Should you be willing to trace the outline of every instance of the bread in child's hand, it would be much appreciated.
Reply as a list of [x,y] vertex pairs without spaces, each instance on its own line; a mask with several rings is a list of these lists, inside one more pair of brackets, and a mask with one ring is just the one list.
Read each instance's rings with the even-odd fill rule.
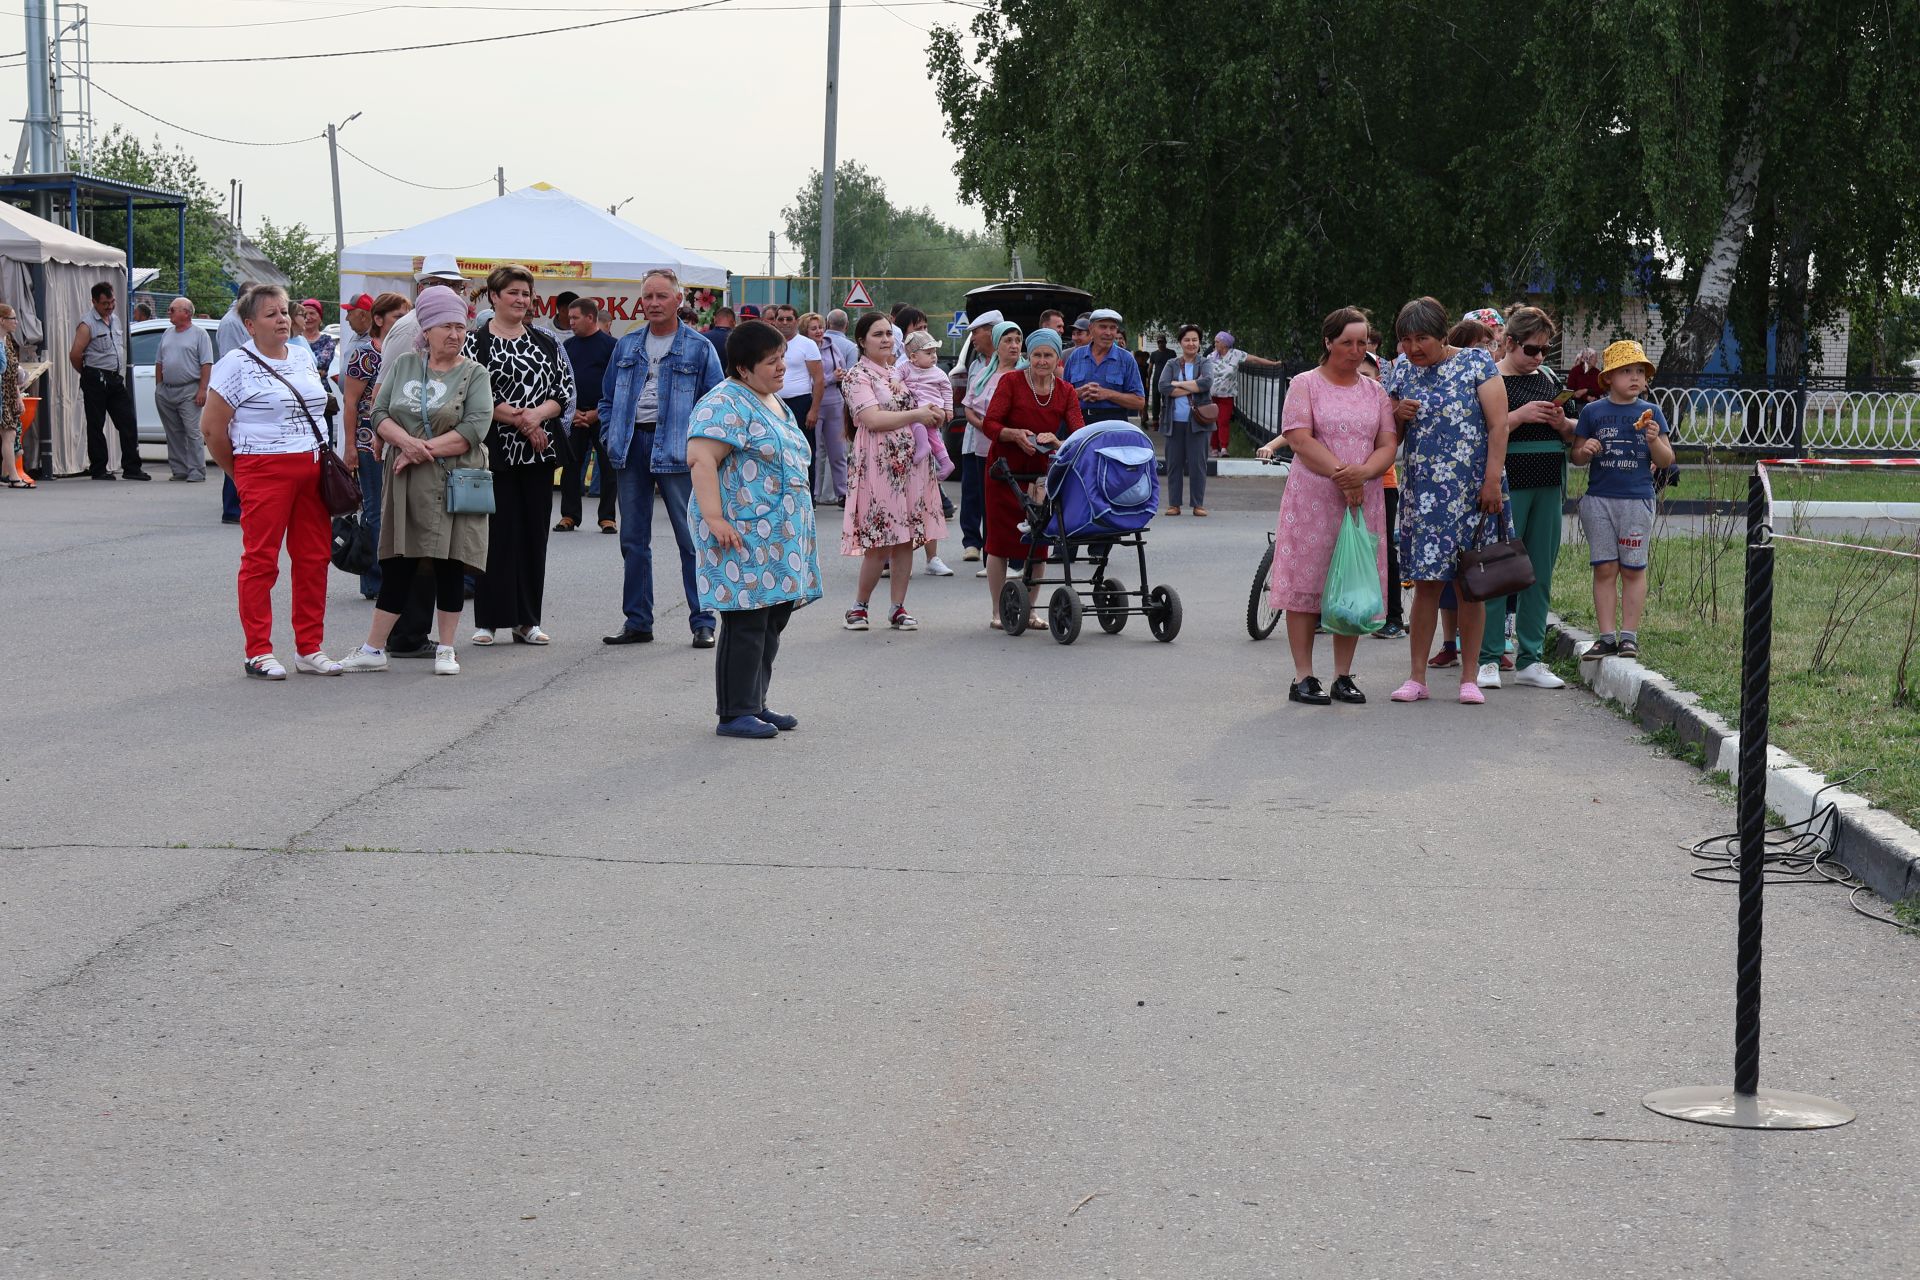
[[1636,429],[1643,429],[1654,422],[1653,410],[1647,408],[1640,416],[1636,422]]

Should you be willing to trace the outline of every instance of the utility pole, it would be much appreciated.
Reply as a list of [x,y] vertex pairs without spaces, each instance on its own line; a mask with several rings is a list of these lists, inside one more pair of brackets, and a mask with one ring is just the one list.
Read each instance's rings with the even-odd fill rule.
[[[25,7],[25,29],[26,35],[25,66],[27,75],[28,105],[26,121],[30,171],[38,175],[52,172],[54,122],[50,105],[50,49],[47,0],[27,0]],[[50,202],[50,195],[36,196],[36,206]]]
[[504,166],[496,168],[496,183],[497,195],[503,197],[506,193],[505,189]]
[[835,212],[838,68],[841,15],[841,0],[829,0],[824,148],[820,205],[820,242],[816,271],[819,278],[818,310],[824,311],[832,308],[833,260]]
[[335,274],[338,275],[344,250],[344,227],[338,159],[337,132],[363,113],[356,112],[337,126],[330,123],[327,127],[331,172],[336,243],[336,253]]

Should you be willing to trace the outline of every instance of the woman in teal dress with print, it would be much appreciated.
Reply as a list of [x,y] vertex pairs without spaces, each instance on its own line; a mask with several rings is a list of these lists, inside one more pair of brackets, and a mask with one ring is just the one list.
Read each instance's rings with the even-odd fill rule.
[[689,428],[688,454],[692,489],[688,518],[695,544],[695,582],[702,607],[714,611],[720,620],[716,659],[717,735],[764,739],[798,727],[798,718],[768,710],[766,696],[781,636],[794,610],[821,597],[816,528],[810,485],[811,449],[780,393],[784,375],[784,340],[773,326],[749,319],[730,333],[723,362],[729,376],[695,405]]

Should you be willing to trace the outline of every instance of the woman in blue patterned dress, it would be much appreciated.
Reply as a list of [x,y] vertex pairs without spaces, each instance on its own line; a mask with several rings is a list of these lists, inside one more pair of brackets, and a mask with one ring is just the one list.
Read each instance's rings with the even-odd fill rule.
[[[1507,422],[1505,385],[1491,356],[1484,350],[1447,345],[1448,319],[1444,306],[1429,296],[1403,305],[1394,322],[1400,352],[1383,379],[1407,448],[1398,533],[1402,573],[1415,583],[1410,623],[1412,675],[1390,698],[1398,703],[1426,700],[1427,660],[1442,590],[1453,579],[1459,551],[1476,546],[1492,532],[1503,506]],[[1458,612],[1463,652],[1477,654],[1485,621],[1484,605],[1461,600]],[[1458,696],[1462,703],[1481,705],[1485,698],[1466,667]]]
[[798,718],[768,710],[765,698],[781,636],[794,609],[821,598],[815,517],[810,486],[811,451],[787,403],[782,398],[785,342],[773,325],[746,319],[729,334],[723,363],[729,376],[696,404],[689,425],[688,457],[692,492],[687,516],[695,545],[695,582],[701,606],[721,619],[716,654],[717,735],[765,739],[798,726]]

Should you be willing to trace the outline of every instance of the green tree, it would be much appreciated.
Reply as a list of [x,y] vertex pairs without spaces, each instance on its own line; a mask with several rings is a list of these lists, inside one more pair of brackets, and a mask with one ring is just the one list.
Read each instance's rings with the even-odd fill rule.
[[[338,300],[339,280],[332,246],[300,223],[283,226],[263,217],[259,230],[252,238],[262,255],[289,278],[289,297],[296,302],[309,297],[318,299],[330,309]],[[337,309],[325,312],[328,320],[338,319]]]
[[[178,193],[189,198],[186,218],[187,280],[184,290],[177,281],[178,227],[174,210],[139,210],[134,213],[134,266],[158,268],[160,274],[152,286],[157,292],[180,292],[192,299],[198,311],[217,316],[223,313],[234,297],[218,251],[232,234],[210,188],[200,174],[193,158],[180,148],[169,148],[158,139],[145,142],[116,125],[94,146],[92,174]],[[115,247],[127,244],[126,212],[103,208],[93,215],[92,237]]]
[[[869,286],[875,306],[884,309],[896,301],[914,304],[934,317],[961,307],[966,293],[977,284],[962,282],[966,278],[1000,280],[1007,278],[1010,257],[1002,239],[965,232],[943,223],[926,208],[900,208],[889,201],[883,181],[856,161],[838,164],[835,192],[835,275],[859,275]],[[820,225],[820,172],[815,169],[782,213],[787,239],[802,248],[802,275],[815,275]],[[1023,269],[1030,275],[1039,269],[1033,253],[1023,253]],[[963,278],[942,281],[925,277]]]

